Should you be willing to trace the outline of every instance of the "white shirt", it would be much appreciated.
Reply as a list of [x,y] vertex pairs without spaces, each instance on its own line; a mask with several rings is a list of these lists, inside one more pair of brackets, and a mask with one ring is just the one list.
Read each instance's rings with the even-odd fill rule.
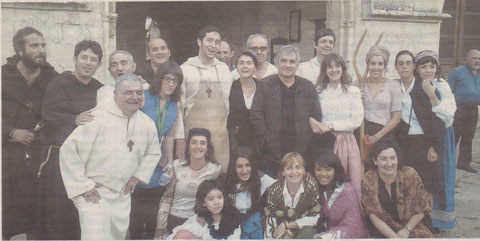
[[[265,73],[261,76],[259,77],[254,74],[253,77],[259,80],[272,75],[277,74],[278,74],[278,71],[276,67],[272,64],[268,62],[267,63],[267,67]],[[233,79],[236,80],[240,78],[240,76],[237,70],[238,69],[234,69],[231,73],[232,73]]]
[[329,84],[319,95],[319,101],[321,106],[322,116],[322,123],[328,124],[332,124],[335,131],[353,131],[361,125],[364,115],[364,111],[362,103],[360,90],[355,86],[350,86],[345,93],[340,84],[339,84],[336,89],[331,88]]
[[173,162],[173,167],[177,181],[175,187],[174,200],[173,200],[170,212],[173,215],[182,218],[188,218],[194,215],[194,207],[196,199],[196,193],[200,184],[205,180],[213,180],[217,178],[221,170],[221,165],[215,164],[208,162],[200,171],[199,175],[196,177],[192,177],[193,171],[188,165],[185,166],[186,161],[178,159]]
[[[433,85],[437,88],[440,94],[440,104],[432,108],[432,112],[444,122],[446,128],[450,127],[453,123],[454,119],[454,115],[456,110],[456,103],[452,92],[449,85],[445,80],[441,79],[441,81],[435,79],[431,81]],[[407,90],[405,90],[405,87],[401,81],[401,90],[403,95],[402,106],[402,120],[408,124],[410,117],[410,110],[412,110],[410,124],[409,135],[418,134],[424,134],[423,130],[420,125],[414,111],[412,107],[412,103],[410,93],[412,91],[415,79],[414,79],[411,84]]]
[[297,71],[296,74],[297,75],[306,79],[313,83],[315,87],[316,86],[318,77],[320,73],[320,63],[317,58],[318,57],[313,57],[313,58],[306,62],[300,63]]
[[[237,195],[235,197],[235,206],[239,212],[244,214],[248,212],[250,210],[251,206],[251,196],[250,192],[244,191],[243,192],[239,192],[235,194],[231,194],[233,199],[233,195]],[[266,174],[260,178],[261,184],[261,195],[263,195],[266,189],[267,188],[275,182],[275,181],[277,181]],[[240,185],[241,184],[236,184],[238,189]]]
[[[78,126],[66,140],[60,148],[59,161],[62,178],[68,195],[70,199],[92,189],[98,183],[114,191],[120,192],[132,175],[148,184],[161,155],[156,126],[149,116],[138,110],[132,117],[125,116],[113,100],[104,103],[104,108],[95,108],[93,112],[95,117],[91,122]],[[131,140],[131,152],[128,144]]]
[[[180,231],[185,230],[183,231],[188,231],[197,237],[201,240],[214,240],[214,239],[210,234],[210,229],[209,229],[207,224],[206,223],[203,227],[197,220],[198,216],[199,215],[195,214],[194,215],[190,217],[181,225],[176,227],[172,230],[172,234],[167,237],[167,240],[172,240],[176,234]],[[241,235],[241,230],[240,225],[239,225],[230,236],[225,239],[230,240],[239,240]],[[219,223],[213,223],[215,229],[219,229]],[[229,217],[224,217],[227,218]]]

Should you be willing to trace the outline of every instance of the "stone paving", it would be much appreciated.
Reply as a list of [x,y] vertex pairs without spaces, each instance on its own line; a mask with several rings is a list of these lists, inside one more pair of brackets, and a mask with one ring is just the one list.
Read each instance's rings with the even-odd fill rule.
[[[455,202],[456,216],[456,227],[452,230],[442,231],[434,236],[438,238],[473,238],[480,239],[480,173],[475,174],[457,169],[456,174]],[[477,128],[473,146],[473,158],[471,166],[480,172],[480,128]]]

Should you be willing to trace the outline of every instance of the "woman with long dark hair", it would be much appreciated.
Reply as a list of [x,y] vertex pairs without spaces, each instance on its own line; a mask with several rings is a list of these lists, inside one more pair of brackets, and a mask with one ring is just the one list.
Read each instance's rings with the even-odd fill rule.
[[315,234],[314,238],[331,239],[341,239],[364,238],[368,238],[369,235],[363,219],[360,202],[354,187],[346,176],[344,169],[338,157],[331,150],[328,150],[317,153],[314,157],[314,168],[313,173],[319,185],[321,209],[321,216],[318,221],[317,228],[320,233]]
[[244,215],[244,218],[241,226],[242,230],[241,239],[263,239],[263,232],[261,222],[260,209],[262,208],[261,203],[261,198],[267,187],[268,187],[276,181],[266,174],[260,172],[257,168],[256,161],[254,157],[254,154],[250,148],[246,147],[238,147],[231,159],[227,171],[225,189],[225,193],[233,199],[234,206]]
[[194,207],[196,200],[195,195],[200,184],[205,180],[212,180],[217,178],[221,170],[221,166],[216,161],[214,151],[211,140],[211,133],[207,129],[199,128],[191,128],[188,134],[186,146],[185,160],[178,159],[173,162],[174,177],[172,181],[167,185],[166,190],[160,202],[160,206],[157,217],[157,224],[155,238],[163,239],[177,226],[181,225],[189,218],[194,215]]
[[183,224],[173,229],[173,233],[167,239],[196,239],[207,240],[220,239],[235,240],[240,239],[240,230],[241,216],[237,209],[234,207],[232,202],[219,183],[214,180],[205,180],[200,185],[196,194],[196,200],[194,210],[196,214],[192,216]]
[[361,94],[359,89],[353,85],[351,80],[347,73],[347,67],[343,58],[339,55],[335,53],[331,53],[324,58],[321,64],[321,76],[319,76],[317,84],[318,93],[322,114],[322,119],[319,125],[322,129],[319,133],[332,132],[335,137],[334,152],[339,157],[348,177],[352,180],[352,183],[360,198],[360,185],[362,173],[360,152],[353,131],[361,125],[364,114],[363,107],[361,101]]

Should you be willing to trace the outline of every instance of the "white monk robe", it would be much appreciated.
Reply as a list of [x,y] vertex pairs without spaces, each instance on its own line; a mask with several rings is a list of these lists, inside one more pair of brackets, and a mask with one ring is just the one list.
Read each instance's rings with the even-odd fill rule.
[[233,80],[227,64],[215,59],[211,65],[205,65],[201,63],[200,58],[197,56],[188,59],[181,67],[184,77],[182,88],[182,95],[181,97],[184,109],[184,124],[185,134],[188,135],[189,130],[193,128],[204,128],[209,130],[212,135],[212,143],[215,150],[216,161],[222,165],[222,169],[226,171],[229,159],[229,141],[226,127],[229,107],[229,96],[231,87]]
[[319,77],[320,73],[320,65],[321,63],[319,62],[317,57],[313,57],[313,58],[306,62],[300,63],[297,71],[296,74],[297,75],[308,80],[314,84],[315,87],[317,83],[317,78]]
[[[66,140],[60,149],[60,169],[68,197],[73,201],[79,212],[81,231],[81,238],[85,240],[101,240],[124,239],[129,225],[130,205],[130,194],[123,195],[122,190],[130,178],[134,176],[144,183],[148,183],[161,156],[160,148],[155,124],[144,112],[138,111],[130,118],[123,114],[113,99],[104,103],[103,108],[95,108],[93,112],[94,118],[92,122],[78,126]],[[82,194],[96,187],[102,198],[99,204],[87,203]],[[133,142],[130,152],[129,141]]]

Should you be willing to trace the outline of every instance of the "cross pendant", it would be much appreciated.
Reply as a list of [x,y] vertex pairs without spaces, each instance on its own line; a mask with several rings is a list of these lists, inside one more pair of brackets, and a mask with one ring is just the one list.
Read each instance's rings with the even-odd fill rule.
[[129,140],[127,144],[128,147],[130,152],[132,151],[132,146],[133,148],[134,142],[131,140]]
[[208,87],[208,90],[207,88],[206,92],[208,95],[208,97],[212,97],[211,96],[212,91],[210,87]]

